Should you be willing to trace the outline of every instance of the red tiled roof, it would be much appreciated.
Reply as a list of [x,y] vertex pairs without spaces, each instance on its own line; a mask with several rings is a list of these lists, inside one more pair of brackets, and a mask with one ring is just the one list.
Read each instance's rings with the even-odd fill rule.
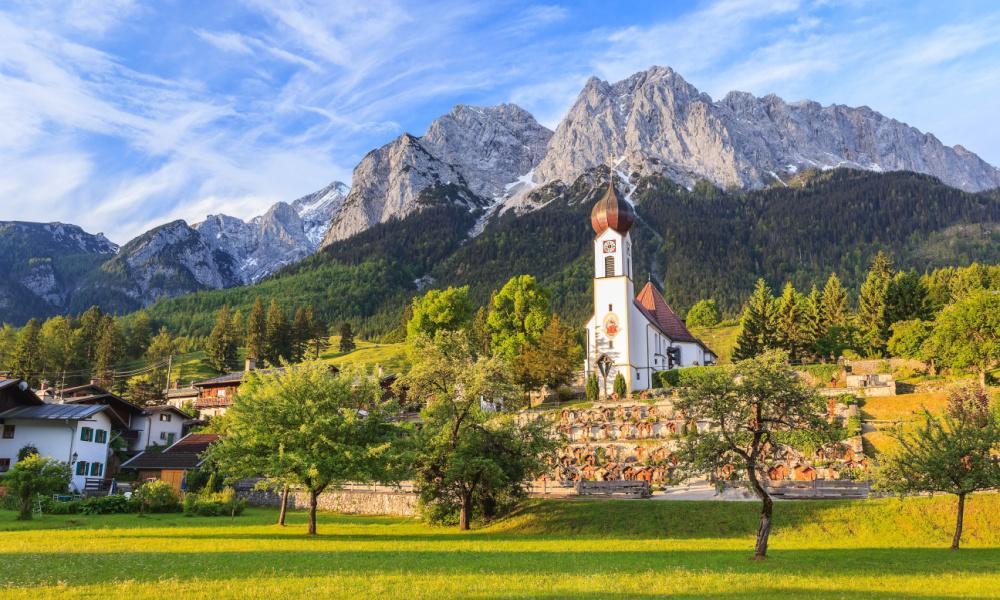
[[220,434],[209,433],[204,434],[189,434],[164,451],[164,453],[172,453],[176,452],[183,453],[200,453],[207,449],[209,445],[215,442],[220,438]]
[[662,295],[651,282],[647,282],[635,299],[635,304],[653,324],[657,325],[672,341],[692,342],[705,345],[692,335],[681,320],[665,300]]

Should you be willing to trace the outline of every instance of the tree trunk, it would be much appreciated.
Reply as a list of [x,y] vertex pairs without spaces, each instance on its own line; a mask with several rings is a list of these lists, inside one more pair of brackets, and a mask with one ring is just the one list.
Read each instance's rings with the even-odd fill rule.
[[471,505],[472,501],[471,497],[471,493],[465,491],[462,495],[459,526],[460,530],[465,531],[470,530],[470,521]]
[[32,520],[32,502],[31,504],[32,496],[27,496],[29,497],[22,498],[20,510],[18,520]]
[[308,526],[307,535],[316,535],[317,533],[316,523],[318,499],[318,493],[314,490],[309,490],[309,503]]
[[753,560],[765,560],[768,547],[769,536],[772,524],[773,505],[773,501],[759,481],[754,467],[748,469],[748,477],[755,492],[762,502],[761,510],[756,538],[755,550]]
[[986,384],[988,369],[984,367],[979,370],[979,382],[981,387],[986,388]]
[[278,525],[285,526],[286,522],[287,503],[288,503],[289,490],[288,485],[284,486],[281,494],[280,509],[278,520]]
[[951,548],[953,550],[958,550],[960,546],[960,542],[962,534],[963,527],[965,500],[965,494],[963,493],[958,494],[958,499],[956,523],[956,527]]

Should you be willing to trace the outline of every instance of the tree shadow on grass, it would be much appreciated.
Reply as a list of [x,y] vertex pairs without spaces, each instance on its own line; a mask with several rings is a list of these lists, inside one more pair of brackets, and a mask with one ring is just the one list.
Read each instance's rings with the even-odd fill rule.
[[255,549],[215,552],[207,542],[203,551],[182,552],[140,551],[67,553],[0,553],[0,564],[4,564],[4,580],[8,585],[27,586],[63,581],[72,584],[93,584],[119,581],[125,572],[132,581],[156,581],[167,575],[216,579],[252,578],[263,574],[296,577],[365,574],[376,577],[382,574],[462,575],[493,574],[514,577],[530,575],[572,577],[612,571],[621,577],[641,577],[653,572],[711,573],[723,577],[746,575],[800,576],[819,581],[832,576],[879,576],[888,574],[909,576],[992,575],[999,579],[1000,549],[968,549],[956,552],[945,549],[861,549],[773,550],[768,561],[751,561],[751,551],[722,550],[570,551],[481,550],[443,547],[439,550],[408,550],[405,543],[385,550],[301,550]]

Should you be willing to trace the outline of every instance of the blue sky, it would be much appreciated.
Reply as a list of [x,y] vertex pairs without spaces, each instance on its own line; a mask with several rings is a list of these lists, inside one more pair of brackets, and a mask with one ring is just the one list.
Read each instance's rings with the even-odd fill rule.
[[781,0],[721,0],[698,2],[598,2],[559,3],[367,0],[361,3],[282,0],[137,2],[133,0],[8,0],[0,4],[0,220],[71,221],[120,243],[152,226],[178,217],[194,222],[218,211],[246,218],[261,213],[276,200],[290,201],[338,179],[349,182],[352,168],[364,153],[406,131],[420,135],[432,119],[459,103],[488,105],[513,100],[553,129],[589,75],[615,81],[655,64],[670,66],[715,99],[732,89],[831,103],[868,106],[977,153],[993,164],[1000,164],[1000,6],[994,1],[892,2]]

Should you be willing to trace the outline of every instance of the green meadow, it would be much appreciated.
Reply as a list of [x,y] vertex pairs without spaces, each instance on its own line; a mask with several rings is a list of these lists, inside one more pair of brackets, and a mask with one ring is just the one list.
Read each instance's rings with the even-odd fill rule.
[[16,522],[12,512],[0,512],[0,550],[3,567],[1,598],[342,598],[649,598],[663,596],[725,598],[911,598],[1000,597],[1000,495],[977,495],[969,501],[963,550],[949,551],[954,502],[949,497],[778,503],[769,560],[750,561],[757,507],[755,503],[628,501],[531,501],[517,513],[497,523],[465,533],[409,519],[321,514],[318,538],[306,538],[304,514],[292,513],[288,527],[276,527],[274,510],[251,509],[241,517],[198,518],[177,515],[45,516],[28,523]]

